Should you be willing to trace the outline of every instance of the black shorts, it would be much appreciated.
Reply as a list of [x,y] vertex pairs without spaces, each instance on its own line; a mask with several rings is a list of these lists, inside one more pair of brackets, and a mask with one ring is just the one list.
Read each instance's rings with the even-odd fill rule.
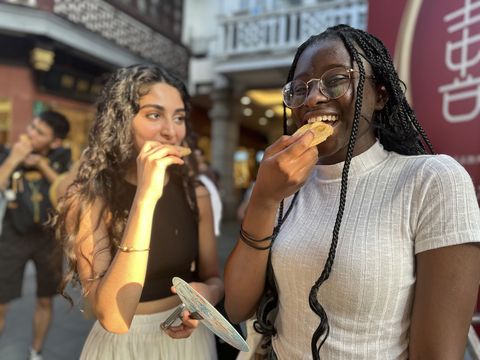
[[21,296],[23,279],[25,267],[28,260],[33,260],[36,269],[37,291],[37,297],[51,297],[57,294],[62,276],[62,253],[54,238],[42,231],[25,234],[18,233],[7,219],[3,224],[3,229],[0,238],[0,304],[5,304]]

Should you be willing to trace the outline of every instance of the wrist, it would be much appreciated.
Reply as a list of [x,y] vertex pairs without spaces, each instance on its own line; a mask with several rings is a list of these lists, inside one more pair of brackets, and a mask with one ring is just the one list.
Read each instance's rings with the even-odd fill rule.
[[272,212],[276,212],[279,206],[280,202],[279,200],[268,198],[270,197],[264,196],[260,193],[255,191],[255,189],[253,189],[251,197],[248,206],[254,208],[269,212],[274,211]]
[[208,286],[209,290],[210,299],[208,299],[211,304],[215,305],[220,302],[224,295],[224,292],[223,283],[219,277],[213,277],[204,282]]
[[15,158],[15,157],[10,156],[5,160],[5,164],[8,168],[8,170],[13,171],[22,161],[22,159]]
[[144,208],[155,208],[156,204],[158,200],[154,197],[150,196],[145,193],[141,192],[137,192],[134,199],[134,203],[137,207]]
[[36,166],[39,170],[43,172],[47,170],[49,168],[49,164],[47,159],[43,158],[40,158],[37,163]]

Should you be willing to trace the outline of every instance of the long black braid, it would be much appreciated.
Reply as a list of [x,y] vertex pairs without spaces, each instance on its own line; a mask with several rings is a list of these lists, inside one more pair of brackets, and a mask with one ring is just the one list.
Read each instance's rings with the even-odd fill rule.
[[[383,109],[374,113],[372,124],[375,128],[375,135],[386,150],[406,155],[426,154],[425,143],[432,154],[433,148],[423,129],[416,119],[414,112],[406,99],[404,92],[405,85],[399,78],[387,49],[379,39],[368,33],[343,24],[331,27],[322,33],[311,37],[298,48],[288,74],[286,82],[290,82],[293,78],[299,58],[306,48],[328,38],[336,38],[341,40],[346,48],[353,62],[357,64],[360,76],[356,90],[355,109],[354,118],[341,180],[340,200],[332,235],[332,239],[327,259],[321,274],[311,289],[309,295],[309,307],[320,317],[320,324],[312,335],[311,346],[313,360],[320,360],[320,349],[328,337],[330,328],[327,315],[323,307],[318,301],[318,292],[320,287],[329,277],[334,263],[340,228],[346,201],[349,169],[356,141],[361,114],[363,94],[366,75],[362,57],[371,65],[376,86],[384,86],[388,95],[388,100]],[[272,313],[278,302],[278,293],[276,287],[270,255],[269,254],[267,269],[267,279],[265,292],[257,311],[257,321],[254,328],[263,335],[272,336],[276,334]],[[283,208],[282,201],[278,225],[275,230],[275,234],[279,233],[280,228],[286,217],[281,216]],[[284,134],[287,134],[287,113],[284,105]],[[292,200],[290,210],[294,203]]]

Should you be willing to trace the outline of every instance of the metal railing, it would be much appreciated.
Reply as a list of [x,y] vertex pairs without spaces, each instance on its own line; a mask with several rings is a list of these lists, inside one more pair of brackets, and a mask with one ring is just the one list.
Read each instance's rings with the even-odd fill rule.
[[218,33],[219,37],[214,50],[215,55],[221,57],[252,53],[262,51],[269,51],[290,50],[295,48],[303,41],[311,35],[319,33],[329,26],[341,23],[345,23],[357,28],[366,29],[366,24],[368,7],[365,1],[359,0],[338,0],[307,7],[303,6],[284,9],[274,12],[257,15],[220,16],[218,20],[220,29]]

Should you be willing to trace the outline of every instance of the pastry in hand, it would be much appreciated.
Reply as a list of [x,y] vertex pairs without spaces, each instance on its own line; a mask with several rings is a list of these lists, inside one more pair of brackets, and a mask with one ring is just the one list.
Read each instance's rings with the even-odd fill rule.
[[29,139],[28,135],[24,134],[20,134],[19,138],[20,142],[30,142],[30,139]]
[[180,152],[180,156],[183,157],[191,154],[192,152],[190,148],[182,146],[176,146],[177,150]]
[[329,136],[333,134],[333,127],[325,122],[317,121],[312,123],[308,123],[299,128],[293,135],[300,135],[304,133],[309,130],[310,130],[314,133],[314,137],[312,141],[309,146],[315,146],[325,141]]

